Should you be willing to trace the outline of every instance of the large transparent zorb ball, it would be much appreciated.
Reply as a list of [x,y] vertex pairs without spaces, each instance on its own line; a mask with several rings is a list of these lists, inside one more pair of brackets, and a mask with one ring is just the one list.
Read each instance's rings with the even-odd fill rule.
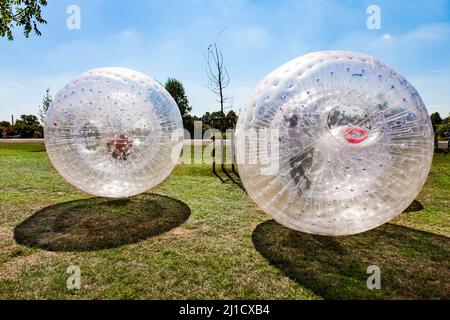
[[56,96],[47,113],[45,128],[45,143],[47,152],[55,168],[65,179],[83,191],[95,195],[115,198],[132,196],[143,192],[163,181],[170,173],[176,164],[182,147],[182,119],[176,103],[165,89],[157,82],[144,74],[124,68],[101,68],[86,72],[68,84]]
[[296,59],[277,69],[260,82],[239,117],[236,136],[239,171],[246,190],[258,205],[276,220],[287,227],[309,233],[325,235],[343,235],[359,233],[381,225],[396,216],[409,206],[422,188],[430,169],[433,153],[433,131],[426,109],[417,91],[400,75],[384,64],[367,55],[350,52],[331,51],[311,53]]

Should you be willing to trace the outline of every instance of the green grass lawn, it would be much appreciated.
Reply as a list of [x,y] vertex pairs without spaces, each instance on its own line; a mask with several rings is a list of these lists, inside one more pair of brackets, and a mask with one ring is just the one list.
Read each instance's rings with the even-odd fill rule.
[[[5,299],[237,299],[322,299],[363,298],[367,299],[390,298],[450,298],[450,208],[450,154],[436,154],[428,181],[417,200],[408,210],[390,223],[360,235],[335,238],[309,235],[284,228],[260,211],[242,190],[230,184],[221,184],[206,165],[179,165],[168,179],[149,193],[123,200],[94,198],[75,189],[54,170],[46,155],[43,143],[0,144],[0,298]],[[368,290],[366,286],[367,268],[370,264],[381,267],[382,290]],[[66,269],[71,265],[81,266],[81,290],[68,290]]]

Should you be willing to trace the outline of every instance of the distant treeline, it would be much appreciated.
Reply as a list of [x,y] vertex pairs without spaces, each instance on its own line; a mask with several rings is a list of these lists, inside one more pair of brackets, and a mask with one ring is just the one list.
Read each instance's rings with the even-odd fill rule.
[[[236,125],[238,117],[234,111],[230,111],[226,114],[220,112],[207,112],[201,117],[185,114],[183,117],[183,124],[185,129],[190,132],[192,138],[194,135],[194,121],[202,121],[202,133],[210,129],[217,129],[225,132],[228,129],[234,129]],[[0,137],[6,138],[10,138],[14,137],[19,138],[43,138],[43,128],[36,115],[21,115],[21,117],[13,124],[7,121],[0,121]],[[450,116],[442,119],[438,112],[431,114],[431,120],[436,137],[436,140],[448,140],[450,133]]]
[[[0,121],[0,138],[43,138],[43,128],[36,115],[23,115],[13,124],[7,121]],[[206,112],[202,117],[187,115],[183,116],[183,124],[185,129],[190,132],[192,138],[194,135],[194,121],[202,121],[202,133],[210,129],[221,129],[224,131],[235,128],[237,120],[237,116],[234,111],[230,111],[226,114],[219,112]]]
[[446,117],[447,118],[442,119],[439,113],[435,112],[430,116],[434,131],[437,139],[441,140],[442,139],[448,139],[450,134],[450,116]]
[[6,138],[10,138],[14,137],[19,138],[43,138],[43,128],[38,119],[35,115],[21,115],[21,117],[12,124],[6,121],[0,121],[0,131],[1,137]]

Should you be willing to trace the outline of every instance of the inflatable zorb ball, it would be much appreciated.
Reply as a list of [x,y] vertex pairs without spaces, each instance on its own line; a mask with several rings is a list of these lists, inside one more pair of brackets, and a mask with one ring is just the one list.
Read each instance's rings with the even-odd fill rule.
[[402,212],[411,204],[423,186],[430,169],[433,153],[433,131],[426,109],[417,91],[400,75],[384,64],[367,55],[350,52],[312,52],[282,66],[263,79],[252,94],[246,107],[239,116],[236,137],[239,172],[245,187],[249,194],[262,209],[280,223],[290,228],[309,233],[325,235],[343,235],[359,233],[381,225]]
[[45,127],[45,146],[50,159],[57,171],[69,182],[85,192],[99,196],[115,198],[132,196],[146,191],[164,180],[170,173],[176,164],[182,147],[183,131],[182,120],[178,107],[168,92],[157,82],[144,74],[124,68],[102,68],[88,71],[69,83],[56,96],[47,113]]

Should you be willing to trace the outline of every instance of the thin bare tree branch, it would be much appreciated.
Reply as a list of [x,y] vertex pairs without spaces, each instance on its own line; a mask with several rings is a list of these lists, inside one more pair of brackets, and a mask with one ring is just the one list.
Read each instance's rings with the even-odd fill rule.
[[208,78],[208,87],[217,97],[217,102],[220,103],[220,109],[222,117],[220,124],[221,128],[219,129],[223,132],[224,127],[223,122],[225,103],[229,98],[224,95],[224,90],[228,87],[230,83],[230,79],[228,71],[224,65],[224,61],[222,53],[219,49],[216,43],[214,43],[208,47],[208,54],[206,60],[207,63],[206,70]]

